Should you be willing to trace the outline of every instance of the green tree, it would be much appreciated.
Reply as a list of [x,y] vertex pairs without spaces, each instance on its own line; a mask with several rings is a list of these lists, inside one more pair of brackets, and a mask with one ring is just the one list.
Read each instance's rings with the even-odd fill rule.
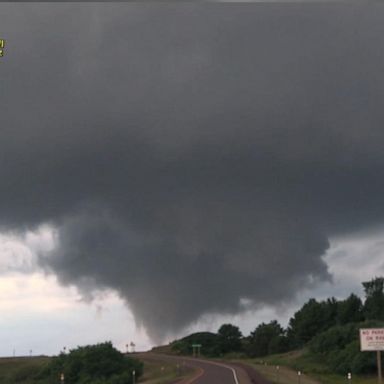
[[337,318],[338,314],[339,302],[333,297],[332,297],[320,303],[322,308],[323,322],[323,328],[324,330],[334,326],[337,324]]
[[384,277],[376,277],[370,281],[361,283],[364,287],[366,299],[364,305],[364,315],[367,320],[384,320]]
[[240,351],[242,347],[242,343],[241,341],[242,337],[242,333],[240,331],[238,327],[231,324],[223,324],[218,331],[218,339],[220,352],[223,353],[233,352]]
[[336,323],[338,307],[338,302],[333,298],[328,299],[325,301],[319,302],[313,298],[306,302],[300,310],[296,312],[289,322],[288,331],[288,337],[292,348],[293,347],[301,347],[313,338],[317,334],[335,325]]
[[252,357],[257,357],[275,353],[283,352],[287,350],[287,340],[284,329],[280,325],[276,320],[274,320],[267,324],[265,323],[260,324],[250,335],[247,339],[247,354]]
[[338,303],[337,314],[337,323],[340,325],[344,325],[344,324],[360,322],[364,320],[363,307],[362,301],[359,297],[352,293],[348,298]]

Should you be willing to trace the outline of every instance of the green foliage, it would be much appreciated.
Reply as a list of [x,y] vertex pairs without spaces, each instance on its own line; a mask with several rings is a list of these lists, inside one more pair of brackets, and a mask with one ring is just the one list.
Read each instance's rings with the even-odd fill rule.
[[192,354],[192,344],[198,344],[202,345],[200,352],[204,356],[209,356],[211,357],[219,355],[219,340],[218,335],[210,332],[198,332],[200,333],[195,333],[175,341],[171,343],[171,348],[173,352],[184,355],[188,355]]
[[110,342],[100,344],[81,347],[70,351],[68,354],[61,353],[58,357],[54,358],[49,365],[42,370],[37,379],[37,383],[44,383],[57,382],[59,375],[64,372],[66,382],[76,384],[132,384],[132,372],[135,371],[136,377],[142,376],[143,368],[142,363],[135,359],[125,356],[114,348]]
[[37,367],[36,367],[32,365],[25,365],[19,369],[14,373],[12,377],[12,381],[14,381],[14,383],[23,383],[32,381],[34,377],[36,377],[39,371],[38,371]]
[[366,294],[366,298],[374,296],[376,294],[383,294],[384,282],[384,277],[376,277],[371,280],[372,281],[367,282],[363,282],[362,284],[364,288]]
[[343,349],[352,341],[358,339],[359,336],[358,331],[358,324],[348,324],[343,326],[337,326],[333,327],[326,331],[315,336],[309,344],[309,350],[314,353],[325,356],[331,351]]
[[368,328],[383,327],[384,323],[376,322],[352,323],[341,326],[335,326],[322,333],[318,334],[309,344],[309,350],[312,355],[323,361],[327,364],[331,371],[342,374],[349,372],[361,374],[366,373],[372,373],[376,371],[375,354],[371,352],[361,352],[359,340],[359,328]]
[[202,346],[200,351],[203,356],[212,357],[219,356],[222,354],[227,353],[238,352],[242,350],[242,335],[238,327],[231,324],[223,324],[216,334],[208,332],[203,332],[195,333],[175,341],[171,343],[171,347],[172,351],[181,354],[188,355],[192,354],[192,344],[201,344]]
[[223,324],[218,331],[218,336],[219,346],[220,352],[224,354],[229,352],[240,351],[242,347],[242,341],[241,343],[242,335],[238,327],[231,324]]
[[362,301],[359,297],[352,293],[346,300],[340,301],[338,302],[337,315],[337,323],[341,325],[345,324],[350,323],[360,322],[364,320],[363,307]]
[[338,311],[338,303],[334,298],[328,299],[322,302],[318,302],[312,298],[298,311],[294,315],[290,320],[288,330],[288,335],[290,342],[292,348],[305,346],[304,345],[308,342],[316,335],[329,328],[334,325],[335,325]]
[[283,352],[287,350],[287,339],[284,330],[276,320],[274,320],[267,324],[262,323],[252,332],[248,338],[248,342],[247,344],[246,351],[249,356],[254,357],[264,356],[268,354],[271,354]]
[[384,320],[384,277],[376,277],[370,281],[362,283],[365,291],[366,299],[364,305],[364,312],[366,320]]

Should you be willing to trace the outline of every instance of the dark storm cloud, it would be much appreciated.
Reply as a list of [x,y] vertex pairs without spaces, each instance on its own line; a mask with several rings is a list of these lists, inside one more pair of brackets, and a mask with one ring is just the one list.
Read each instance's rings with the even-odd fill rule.
[[205,313],[235,313],[242,310],[243,298],[257,306],[290,300],[301,289],[330,278],[322,258],[327,249],[329,236],[381,223],[384,217],[382,168],[384,164],[383,97],[383,9],[379,7],[328,5],[203,5],[66,5],[2,6],[2,38],[7,39],[7,50],[1,64],[0,202],[1,224],[4,230],[32,228],[48,222],[58,230],[58,248],[40,259],[42,265],[57,275],[63,284],[75,284],[91,297],[93,289],[113,288],[118,291],[153,338],[162,338],[167,332],[179,330]]

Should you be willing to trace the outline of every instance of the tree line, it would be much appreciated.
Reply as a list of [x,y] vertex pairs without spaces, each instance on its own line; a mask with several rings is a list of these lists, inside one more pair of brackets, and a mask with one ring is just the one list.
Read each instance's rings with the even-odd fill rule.
[[204,332],[196,333],[171,343],[172,350],[178,353],[191,354],[191,344],[197,343],[202,345],[201,353],[207,356],[218,356],[234,352],[243,354],[249,357],[261,357],[266,355],[291,351],[307,346],[310,354],[325,361],[336,371],[370,372],[374,369],[375,363],[373,355],[359,352],[358,328],[384,327],[384,277],[377,277],[362,283],[365,294],[364,302],[355,293],[343,300],[338,300],[333,297],[322,301],[311,298],[292,316],[286,328],[282,327],[277,320],[259,324],[248,336],[243,336],[239,328],[232,324],[223,324],[216,333]]

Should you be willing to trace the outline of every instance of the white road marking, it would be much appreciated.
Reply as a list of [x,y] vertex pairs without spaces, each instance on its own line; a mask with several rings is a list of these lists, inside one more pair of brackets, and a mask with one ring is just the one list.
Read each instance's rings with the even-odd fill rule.
[[226,365],[222,363],[215,362],[207,360],[195,359],[196,360],[200,361],[204,363],[212,364],[218,366],[220,366],[224,368],[228,369],[232,371],[235,384],[239,384],[239,383],[235,369],[230,366]]

